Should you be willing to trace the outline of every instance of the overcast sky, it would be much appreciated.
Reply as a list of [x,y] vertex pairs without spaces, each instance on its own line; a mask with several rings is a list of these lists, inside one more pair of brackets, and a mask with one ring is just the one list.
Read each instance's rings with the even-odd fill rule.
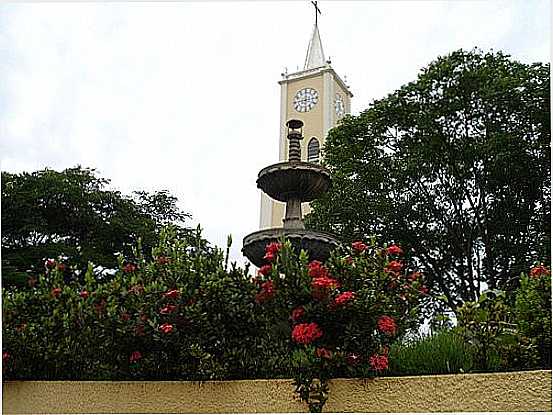
[[[125,193],[166,189],[179,198],[181,208],[194,216],[191,225],[201,224],[208,240],[223,247],[228,233],[233,235],[232,258],[242,264],[242,237],[258,229],[260,196],[255,183],[259,169],[278,161],[279,107],[279,79],[286,66],[290,73],[302,66],[315,19],[310,1],[199,2],[172,3],[33,3],[0,5],[0,161],[2,170],[11,172],[32,171],[48,167],[59,170],[77,165],[99,169],[100,176],[111,179],[113,187]],[[322,1],[319,25],[324,51],[339,75],[346,78],[353,92],[352,113],[357,114],[375,100],[415,79],[419,70],[437,57],[460,48],[502,51],[523,62],[550,62],[550,4],[547,0],[490,1]]]

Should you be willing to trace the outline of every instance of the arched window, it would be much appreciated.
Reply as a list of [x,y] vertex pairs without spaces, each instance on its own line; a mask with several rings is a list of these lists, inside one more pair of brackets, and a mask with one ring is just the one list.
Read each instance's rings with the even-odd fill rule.
[[308,162],[317,163],[319,162],[319,157],[320,151],[319,142],[316,137],[312,137],[309,142],[308,144],[307,159]]

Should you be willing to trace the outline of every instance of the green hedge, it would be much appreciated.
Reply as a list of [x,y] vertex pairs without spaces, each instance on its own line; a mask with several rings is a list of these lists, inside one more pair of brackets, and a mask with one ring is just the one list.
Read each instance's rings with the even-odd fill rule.
[[38,278],[29,280],[30,288],[22,290],[3,290],[4,379],[79,380],[196,380],[294,377],[301,398],[310,404],[312,410],[321,410],[327,395],[326,381],[332,377],[378,375],[387,369],[389,346],[405,332],[419,326],[419,303],[426,293],[421,274],[405,269],[398,246],[384,248],[359,242],[349,248],[335,251],[327,263],[309,262],[305,253],[296,254],[288,242],[268,246],[265,265],[253,279],[245,268],[227,267],[228,260],[220,249],[210,253],[179,240],[169,231],[165,231],[149,262],[137,248],[134,264],[119,258],[119,268],[113,278],[105,280],[95,278],[91,266],[85,276],[73,271],[72,264],[52,259],[45,262],[45,273]]
[[485,292],[478,302],[466,303],[458,312],[460,327],[433,336],[405,342],[403,335],[417,329],[421,320],[420,303],[428,294],[421,273],[406,268],[399,246],[379,247],[374,241],[336,250],[327,263],[309,262],[305,253],[295,253],[287,241],[267,246],[266,263],[252,279],[248,270],[228,265],[228,251],[201,249],[202,239],[197,235],[198,246],[192,246],[168,230],[162,233],[160,242],[146,261],[139,247],[133,252],[138,261],[131,263],[120,256],[116,275],[108,280],[95,277],[91,265],[84,275],[62,259],[46,261],[44,275],[29,278],[27,289],[3,289],[3,370],[5,379],[40,380],[189,380],[277,378],[295,378],[297,392],[313,411],[321,410],[327,397],[327,380],[334,377],[369,377],[381,375],[417,375],[551,367],[551,283],[549,270],[542,266],[534,267],[528,276],[521,276],[521,287],[514,293],[515,305],[507,305],[505,292]]

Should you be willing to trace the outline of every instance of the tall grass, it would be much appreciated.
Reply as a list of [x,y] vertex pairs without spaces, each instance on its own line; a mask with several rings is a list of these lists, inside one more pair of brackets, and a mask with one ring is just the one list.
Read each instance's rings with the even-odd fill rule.
[[467,372],[473,367],[473,361],[469,345],[464,342],[454,331],[444,331],[435,335],[422,337],[403,343],[397,343],[393,345],[390,350],[389,375],[396,375],[450,374],[456,373]]

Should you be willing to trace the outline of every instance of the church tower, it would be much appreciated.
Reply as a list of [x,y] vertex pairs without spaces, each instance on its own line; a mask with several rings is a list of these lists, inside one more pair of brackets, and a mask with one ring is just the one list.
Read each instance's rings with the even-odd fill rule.
[[[288,153],[288,141],[286,137],[286,122],[291,119],[298,119],[304,122],[304,138],[301,142],[302,161],[319,162],[321,157],[321,149],[328,131],[336,126],[338,122],[346,113],[350,113],[350,101],[353,96],[348,87],[331,66],[331,61],[325,59],[317,22],[317,13],[320,13],[315,2],[311,2],[315,5],[315,24],[308,47],[303,70],[293,73],[284,73],[279,83],[281,88],[279,151],[279,161],[286,161]],[[260,229],[276,227],[282,227],[285,210],[285,204],[271,199],[265,194],[261,194]],[[302,207],[303,214],[310,213],[309,203],[304,203]]]

